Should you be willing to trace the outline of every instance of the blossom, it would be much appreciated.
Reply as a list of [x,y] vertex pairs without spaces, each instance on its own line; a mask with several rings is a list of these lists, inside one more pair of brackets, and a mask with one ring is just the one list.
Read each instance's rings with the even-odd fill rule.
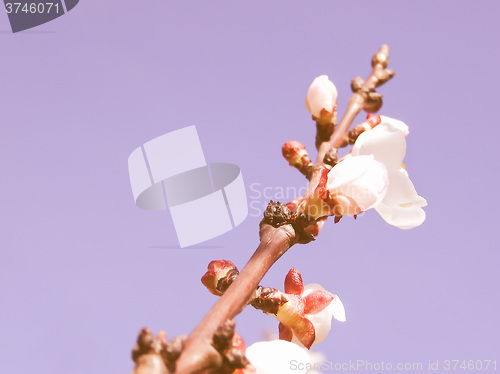
[[307,108],[312,115],[318,119],[324,117],[332,118],[336,110],[336,102],[338,94],[335,85],[330,81],[326,75],[322,75],[314,79],[308,90],[305,101]]
[[401,229],[410,229],[423,223],[425,219],[425,213],[422,208],[427,205],[426,200],[418,195],[403,165],[403,161],[406,151],[406,143],[405,136],[409,134],[408,126],[401,121],[380,115],[381,122],[373,128],[361,133],[354,144],[350,157],[344,157],[330,172],[324,171],[314,192],[300,203],[299,210],[313,220],[326,216],[336,215],[336,221],[345,215],[355,215],[373,208],[377,211],[386,222]]
[[328,175],[327,185],[326,186],[331,197],[330,206],[334,206],[333,213],[338,216],[349,215],[356,215],[373,207],[380,203],[385,196],[389,185],[388,173],[386,167],[375,159],[372,155],[362,155],[364,156],[352,157],[336,165]]
[[[256,370],[256,374],[305,374],[308,370],[307,366],[303,363],[309,364],[310,360],[307,351],[295,344],[282,340],[258,342],[251,345],[246,349],[246,356]],[[293,365],[294,361],[303,365]]]
[[323,169],[318,185],[311,195],[304,199],[298,207],[298,212],[306,215],[311,219],[316,220],[326,216],[333,216],[340,217],[346,215],[356,215],[373,207],[381,202],[387,191],[389,182],[387,169],[371,155],[350,157],[334,166],[330,172]]
[[406,151],[406,143],[405,136],[408,132],[408,128],[403,122],[381,115],[382,122],[372,130],[362,133],[355,142],[352,151],[352,160],[368,155],[372,157],[386,168],[388,176],[388,187],[384,197],[379,203],[375,204],[374,208],[387,223],[402,229],[409,229],[421,225],[425,219],[425,211],[421,208],[427,205],[426,200],[418,195],[403,165],[403,161]]
[[[316,313],[305,314],[305,317],[311,321],[315,329],[315,339],[313,344],[317,344],[325,340],[331,329],[331,325],[332,317],[341,322],[346,322],[345,311],[343,304],[338,296],[327,291],[319,284],[312,283],[304,286],[304,290],[302,297],[306,298],[310,295],[314,295],[316,291],[324,292],[332,297],[332,301],[326,306],[326,308]],[[299,339],[293,335],[292,342],[300,345]]]
[[292,268],[287,275],[285,279],[285,296],[288,301],[279,307],[275,317],[280,321],[279,328],[279,335],[280,339],[293,342],[308,349],[314,344],[316,344],[324,340],[330,331],[332,317],[343,322],[345,321],[345,311],[343,305],[338,296],[326,291],[319,284],[311,284],[304,287],[300,273],[297,269]]

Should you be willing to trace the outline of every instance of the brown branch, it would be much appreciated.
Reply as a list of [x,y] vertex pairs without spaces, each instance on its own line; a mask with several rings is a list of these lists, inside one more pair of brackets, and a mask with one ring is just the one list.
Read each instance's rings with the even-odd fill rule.
[[331,137],[337,124],[337,119],[336,117],[337,113],[335,109],[334,117],[330,120],[332,121],[324,123],[323,122],[316,120],[316,130],[317,128],[316,135],[315,145],[317,150],[319,150],[320,145],[324,142],[329,140]]
[[214,306],[193,331],[186,342],[185,347],[176,365],[176,374],[192,374],[201,372],[212,364],[210,359],[216,353],[211,344],[212,337],[217,328],[225,321],[239,314],[248,303],[260,281],[274,263],[296,242],[294,230],[291,225],[284,225],[276,228],[268,224],[261,225],[260,234],[261,241],[256,251],[233,283],[221,297]]
[[373,101],[380,100],[375,97],[382,97],[373,94],[375,88],[381,85],[393,77],[395,73],[391,69],[386,69],[390,52],[389,47],[384,44],[372,58],[372,71],[368,78],[363,82],[359,77],[354,78],[351,86],[353,93],[348,103],[348,107],[338,126],[330,139],[328,143],[331,147],[336,148],[348,145],[347,133],[354,119],[359,112],[364,109],[370,112],[378,110],[383,102],[373,107]]
[[132,358],[136,365],[131,374],[167,374],[175,371],[175,362],[179,356],[183,348],[184,343],[186,336],[179,336],[167,341],[165,331],[160,331],[156,337],[152,333],[148,328],[142,328],[137,340],[137,343],[132,352]]

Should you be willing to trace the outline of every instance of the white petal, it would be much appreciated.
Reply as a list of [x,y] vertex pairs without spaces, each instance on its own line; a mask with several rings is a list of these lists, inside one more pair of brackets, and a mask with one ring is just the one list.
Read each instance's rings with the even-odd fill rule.
[[[315,329],[315,339],[313,345],[317,344],[325,340],[331,328],[332,313],[327,307],[322,311],[318,313],[314,314],[306,314],[305,317],[310,320],[313,324]],[[316,290],[320,290],[324,291],[333,296],[336,296],[326,290],[320,285],[316,283],[312,283],[304,286],[304,291],[301,296],[304,297]],[[293,335],[292,342],[302,347],[304,347],[298,340],[295,335]]]
[[417,206],[403,207],[385,204],[381,202],[375,209],[380,215],[388,224],[392,225],[401,229],[411,229],[420,225],[425,221],[425,213],[423,209]]
[[373,155],[376,161],[380,162],[389,170],[399,169],[403,161],[406,151],[406,141],[402,132],[386,123],[382,123],[371,130],[365,131],[359,136],[354,145],[352,151],[352,156],[369,155]]
[[[332,316],[336,319],[342,322],[346,322],[344,307],[338,296],[326,290],[320,285],[316,283],[312,283],[306,285],[302,294],[303,297],[316,290],[321,290],[327,293],[333,297],[332,302],[321,312],[313,315],[311,314],[305,315],[313,324],[315,328],[315,340],[313,345],[317,344],[325,340],[331,329]],[[303,346],[294,335],[291,341],[297,344]]]
[[409,132],[409,127],[403,122],[399,120],[389,117],[381,115],[380,117],[381,119],[381,124],[388,124],[394,128],[397,129],[402,132],[404,136],[408,136]]
[[303,374],[307,372],[310,359],[307,351],[295,344],[284,340],[273,340],[275,341],[259,342],[253,344],[247,348],[245,355],[256,369],[256,374]]
[[389,172],[389,187],[383,201],[375,207],[377,211],[386,222],[401,229],[410,229],[421,225],[425,220],[425,212],[421,208],[427,205],[426,200],[418,195],[405,169],[399,169],[401,170]]
[[418,195],[405,169],[401,168],[396,171],[389,171],[388,175],[389,181],[389,185],[385,196],[383,200],[384,203],[391,206],[414,206],[423,207],[427,205],[427,203],[425,199]]
[[342,302],[338,296],[333,294],[331,295],[335,297],[334,298],[327,308],[328,311],[332,314],[335,319],[341,322],[345,322],[346,321],[345,310]]
[[305,315],[306,318],[310,320],[313,324],[315,329],[315,339],[313,345],[317,344],[325,340],[329,333],[331,329],[332,315],[329,310],[325,309],[318,313]]
[[319,118],[321,114],[322,109],[326,109],[329,113],[333,113],[333,110],[336,104],[337,94],[337,90],[334,84],[330,81],[326,75],[322,75],[314,79],[308,90],[306,97],[306,105],[311,114]]
[[[388,185],[388,174],[386,168],[380,163],[374,160],[372,156],[360,156],[353,157],[339,163],[329,172],[328,176],[327,187],[332,196],[338,195],[347,197],[355,202],[361,211],[366,211],[381,202],[386,193]],[[357,214],[348,211],[343,215]]]

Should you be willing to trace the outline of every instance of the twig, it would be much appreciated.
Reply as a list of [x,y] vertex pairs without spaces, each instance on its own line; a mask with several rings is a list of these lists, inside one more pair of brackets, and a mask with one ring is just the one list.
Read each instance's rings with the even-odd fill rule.
[[260,281],[270,268],[295,242],[295,232],[291,225],[284,225],[277,228],[267,224],[263,224],[260,230],[261,241],[256,251],[233,283],[193,331],[186,342],[185,348],[177,362],[175,374],[193,374],[198,373],[211,366],[210,357],[213,357],[214,349],[210,344],[214,332],[223,322],[239,314],[248,303]]

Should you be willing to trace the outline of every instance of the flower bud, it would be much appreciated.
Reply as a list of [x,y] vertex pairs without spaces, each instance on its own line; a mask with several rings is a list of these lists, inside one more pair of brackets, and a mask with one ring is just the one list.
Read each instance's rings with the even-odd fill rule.
[[306,150],[305,146],[301,143],[297,141],[288,141],[283,145],[282,149],[282,153],[285,158],[291,166],[294,166],[302,163],[302,157],[305,156],[311,161]]
[[334,84],[330,81],[326,75],[322,75],[314,79],[308,90],[306,97],[306,106],[310,113],[313,115],[314,119],[321,120],[331,119],[335,116],[338,92]]
[[[331,321],[332,317],[344,321],[345,319],[345,312],[337,296],[326,291],[319,285],[314,284],[304,287],[302,278],[299,271],[294,268],[290,270],[285,279],[285,295],[288,301],[280,306],[276,314],[276,318],[280,321],[279,330],[279,335],[282,340],[292,341],[309,349],[313,344],[318,343],[325,339],[331,327]],[[336,309],[332,309],[334,305]]]
[[301,173],[307,176],[312,166],[312,162],[310,158],[304,145],[297,141],[288,141],[283,145],[282,149],[282,153],[284,157],[288,162],[290,166],[297,168]]
[[201,281],[209,291],[213,294],[217,296],[221,296],[234,279],[239,273],[237,268],[231,261],[223,260],[214,260],[207,266],[207,271],[201,279]]

